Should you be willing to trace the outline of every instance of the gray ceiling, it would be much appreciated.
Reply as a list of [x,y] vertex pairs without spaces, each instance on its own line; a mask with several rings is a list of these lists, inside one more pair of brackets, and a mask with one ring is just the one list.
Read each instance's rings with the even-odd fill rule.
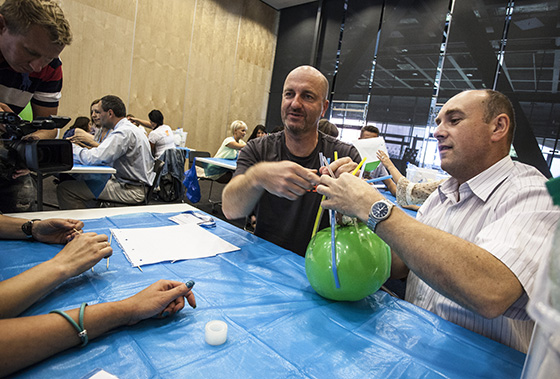
[[[555,137],[560,131],[560,0],[516,0],[508,30],[500,76],[497,89],[515,94],[531,121],[536,134],[543,137]],[[372,93],[388,93],[402,98],[422,90],[430,98],[434,88],[434,77],[438,64],[445,20],[449,2],[445,0],[415,1],[399,1],[400,7],[389,7],[385,10]],[[449,97],[464,89],[489,87],[494,81],[507,12],[508,0],[457,0],[450,28],[444,67],[441,73],[441,81],[438,101],[443,102]],[[375,41],[379,18],[363,18],[369,4],[365,2],[355,2],[349,8],[342,43],[341,67],[346,75],[339,74],[336,91],[348,100],[363,100],[358,94],[366,94],[371,78],[371,62],[374,48],[368,45],[366,50],[360,40]],[[278,10],[314,1],[296,0],[261,0]],[[370,64],[361,64],[362,59],[369,60]],[[378,8],[379,4],[372,2],[371,7]],[[340,92],[341,86],[350,87]]]
[[263,2],[278,10],[285,8],[303,4],[312,2],[315,0],[260,0]]

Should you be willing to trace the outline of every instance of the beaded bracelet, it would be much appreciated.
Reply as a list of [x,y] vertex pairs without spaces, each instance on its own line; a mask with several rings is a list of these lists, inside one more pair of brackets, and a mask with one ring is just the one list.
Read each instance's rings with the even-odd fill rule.
[[88,340],[88,336],[87,331],[84,327],[84,323],[83,323],[85,307],[88,305],[84,301],[81,305],[79,313],[79,325],[67,314],[63,311],[59,310],[54,310],[48,313],[55,313],[60,315],[64,317],[78,332],[78,336],[82,342],[81,347],[87,346]]

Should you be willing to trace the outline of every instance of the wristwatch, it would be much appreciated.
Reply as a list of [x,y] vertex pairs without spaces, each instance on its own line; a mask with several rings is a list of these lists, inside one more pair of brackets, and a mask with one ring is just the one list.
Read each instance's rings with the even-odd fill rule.
[[32,231],[33,223],[37,221],[40,221],[40,219],[34,219],[24,223],[21,227],[22,230],[25,235],[32,238]]
[[381,222],[389,217],[393,208],[394,204],[386,200],[379,200],[373,204],[370,210],[367,223],[368,228],[375,232],[376,226]]

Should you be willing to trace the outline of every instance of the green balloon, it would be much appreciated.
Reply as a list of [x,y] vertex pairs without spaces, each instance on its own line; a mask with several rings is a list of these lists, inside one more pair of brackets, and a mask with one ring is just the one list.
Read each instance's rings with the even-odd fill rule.
[[328,299],[340,301],[357,301],[377,291],[389,277],[391,265],[391,255],[389,246],[361,222],[350,226],[335,226],[336,264],[340,288],[336,288],[332,267],[331,238],[331,228],[326,228],[318,232],[311,240],[306,251],[305,262],[306,275],[313,289],[322,296]]

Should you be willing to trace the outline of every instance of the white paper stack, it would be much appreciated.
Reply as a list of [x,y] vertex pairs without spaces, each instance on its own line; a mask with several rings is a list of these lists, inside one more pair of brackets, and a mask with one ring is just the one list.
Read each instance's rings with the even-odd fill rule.
[[111,229],[112,234],[123,250],[124,254],[134,267],[161,262],[210,257],[219,254],[239,250],[239,248],[227,242],[198,225],[189,224],[150,228],[118,229]]

